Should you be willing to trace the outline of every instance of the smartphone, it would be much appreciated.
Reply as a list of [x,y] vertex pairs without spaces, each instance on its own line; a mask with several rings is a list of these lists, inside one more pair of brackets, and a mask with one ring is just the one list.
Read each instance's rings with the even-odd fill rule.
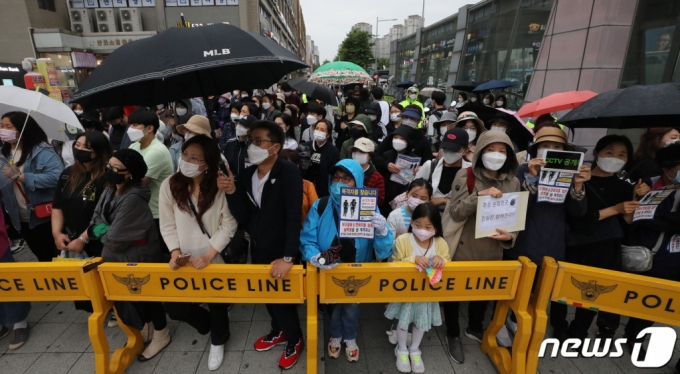
[[224,176],[228,176],[229,174],[227,170],[228,169],[224,161],[222,159],[219,163],[219,170],[221,170]]
[[191,257],[191,253],[184,253],[186,254],[181,254],[175,261],[178,266],[182,266],[186,265]]

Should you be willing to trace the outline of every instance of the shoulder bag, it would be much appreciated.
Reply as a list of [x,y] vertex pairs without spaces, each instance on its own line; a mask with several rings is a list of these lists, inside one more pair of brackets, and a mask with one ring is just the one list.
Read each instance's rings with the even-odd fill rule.
[[[244,235],[242,230],[237,230],[235,234],[227,245],[220,253],[226,265],[227,264],[247,264],[248,248],[249,244]],[[189,197],[190,208],[203,234],[205,234],[210,240],[211,236],[207,231],[202,223],[198,218],[197,210]]]
[[32,206],[29,200],[23,190],[20,184],[15,180],[15,182],[26,203],[27,207],[32,210],[36,217],[40,219],[50,218],[52,214],[52,207],[53,203],[52,202],[40,204],[35,206]]

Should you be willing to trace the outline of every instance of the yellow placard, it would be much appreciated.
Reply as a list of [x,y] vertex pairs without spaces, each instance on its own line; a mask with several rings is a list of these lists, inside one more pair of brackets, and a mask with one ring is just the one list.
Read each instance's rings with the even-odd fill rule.
[[460,261],[447,263],[443,269],[441,281],[432,286],[425,272],[419,272],[413,263],[360,263],[342,264],[331,270],[321,270],[319,283],[320,303],[365,303],[419,301],[506,300],[514,298],[521,268],[519,261],[496,261],[490,262]]
[[680,283],[656,278],[584,266],[559,261],[559,268],[552,294],[552,300],[570,305],[615,313],[675,325],[680,325]]
[[41,301],[64,300],[89,300],[81,275],[81,270],[86,261],[76,262],[43,263],[29,262],[0,263],[0,301]]
[[136,264],[118,263],[106,263],[98,266],[107,299],[112,300],[143,301],[190,302],[268,303],[304,303],[304,282],[303,278],[305,271],[302,266],[295,265],[282,280],[270,277],[270,265],[210,265],[199,271],[188,265],[174,271],[166,264],[156,264],[140,263]]

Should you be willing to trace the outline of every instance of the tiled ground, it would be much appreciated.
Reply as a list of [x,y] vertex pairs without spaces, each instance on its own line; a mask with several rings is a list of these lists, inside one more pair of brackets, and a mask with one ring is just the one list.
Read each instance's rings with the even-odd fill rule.
[[[15,351],[8,351],[9,337],[0,340],[0,374],[42,373],[94,373],[94,359],[87,333],[87,314],[74,309],[72,302],[35,302],[28,319],[32,327],[31,336],[26,345]],[[394,346],[390,344],[385,333],[391,323],[383,317],[384,305],[380,304],[362,304],[360,330],[357,341],[361,350],[359,362],[349,363],[342,354],[339,359],[323,357],[328,338],[323,321],[319,321],[319,373],[378,374],[396,373]],[[253,341],[269,330],[269,317],[263,305],[241,304],[233,307],[230,313],[231,338],[227,344],[224,363],[216,373],[250,373],[259,374],[280,373],[277,362],[282,350],[278,347],[268,352],[253,351]],[[126,373],[208,373],[209,337],[200,335],[187,324],[170,321],[172,343],[163,353],[147,363],[134,362]],[[445,328],[441,326],[425,334],[421,348],[427,373],[485,374],[496,372],[490,361],[480,350],[478,343],[462,336],[466,358],[465,364],[456,364],[447,355]],[[621,358],[547,358],[539,360],[539,374],[595,374],[676,373],[674,366],[680,357],[680,344],[676,344],[675,355],[668,365],[659,369],[638,369],[632,365],[628,351]],[[105,328],[112,350],[125,344],[125,335],[117,328]],[[287,373],[306,373],[306,349],[298,364]],[[18,261],[35,261],[27,248],[15,256]],[[467,307],[461,307],[460,327],[466,327]],[[623,317],[616,338],[620,338],[627,318]],[[301,320],[306,321],[306,307],[299,306]],[[593,323],[591,337],[595,336],[596,328]],[[487,312],[487,323],[490,318],[491,308]],[[573,309],[568,316],[573,319]]]

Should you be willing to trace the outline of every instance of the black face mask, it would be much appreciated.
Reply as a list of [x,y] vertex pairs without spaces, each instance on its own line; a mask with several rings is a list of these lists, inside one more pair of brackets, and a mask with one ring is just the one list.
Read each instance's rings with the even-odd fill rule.
[[93,152],[82,150],[81,150],[74,148],[73,151],[74,159],[83,163],[87,163],[93,161],[92,154]]
[[114,185],[121,184],[125,182],[125,175],[114,172],[111,168],[107,168],[105,175],[106,180],[109,184]]
[[350,134],[354,140],[358,139],[362,137],[367,137],[367,132],[363,129],[357,129],[354,128],[350,129]]

